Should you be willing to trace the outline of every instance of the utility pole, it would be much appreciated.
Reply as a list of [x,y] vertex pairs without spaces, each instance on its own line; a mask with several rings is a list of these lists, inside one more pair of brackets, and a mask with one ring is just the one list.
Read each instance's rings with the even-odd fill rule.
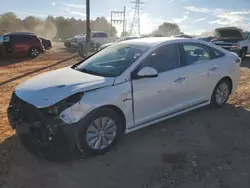
[[124,6],[124,12],[123,16],[124,14],[123,19],[123,34],[125,37],[126,33],[126,20],[125,22],[126,18],[126,6]]
[[124,10],[122,11],[111,11],[111,19],[110,36],[112,32],[112,28],[113,24],[123,24],[123,35],[125,35],[126,31],[126,21],[125,23],[126,17],[126,8],[124,5]]
[[133,8],[134,10],[134,14],[133,21],[131,27],[131,33],[138,33],[136,34],[140,35],[140,13],[141,7],[139,7],[143,4],[146,4],[143,2],[140,1],[142,0],[137,0],[133,1],[130,3],[135,4]]
[[90,21],[90,0],[86,0],[86,42],[88,42],[88,44],[91,40],[91,36]]
[[90,0],[86,0],[86,40],[82,42],[80,42],[80,43],[77,50],[78,54],[81,58],[83,58],[87,57],[89,52],[90,52],[91,41],[91,37],[90,20]]

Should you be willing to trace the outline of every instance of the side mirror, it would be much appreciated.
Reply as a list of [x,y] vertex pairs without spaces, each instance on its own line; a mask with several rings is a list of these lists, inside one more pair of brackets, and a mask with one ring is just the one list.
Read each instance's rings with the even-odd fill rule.
[[153,78],[158,76],[158,74],[157,70],[151,67],[145,67],[141,69],[137,74],[137,78]]

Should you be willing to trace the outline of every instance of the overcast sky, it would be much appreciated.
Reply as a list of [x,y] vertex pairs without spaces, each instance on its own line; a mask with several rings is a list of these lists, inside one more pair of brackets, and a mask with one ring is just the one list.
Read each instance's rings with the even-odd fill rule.
[[[145,4],[142,5],[141,18],[141,33],[148,33],[155,29],[159,25],[164,22],[176,22],[185,33],[200,33],[204,31],[212,31],[214,28],[226,26],[238,26],[246,30],[250,30],[250,0],[218,0],[216,1],[210,0],[144,0]],[[48,15],[71,17],[85,19],[85,0],[73,0],[69,1],[63,0],[43,0],[39,1],[31,0],[1,0],[0,13],[11,11],[15,12],[21,18],[31,15],[45,18]],[[128,26],[129,28],[133,15],[131,0],[90,0],[91,6],[91,17],[94,18],[100,16],[104,16],[110,20],[110,12],[113,10],[123,10],[123,6],[127,6],[127,12]],[[122,28],[117,25],[118,31]]]

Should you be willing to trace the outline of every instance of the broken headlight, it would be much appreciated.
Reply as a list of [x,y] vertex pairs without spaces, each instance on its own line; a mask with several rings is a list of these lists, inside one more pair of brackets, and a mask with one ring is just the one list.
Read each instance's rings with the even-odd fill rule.
[[42,110],[47,114],[54,115],[58,115],[65,110],[74,105],[81,100],[81,99],[83,95],[83,93],[78,93],[76,94],[75,94],[71,96],[70,96],[63,100],[53,105],[48,107],[45,109]]

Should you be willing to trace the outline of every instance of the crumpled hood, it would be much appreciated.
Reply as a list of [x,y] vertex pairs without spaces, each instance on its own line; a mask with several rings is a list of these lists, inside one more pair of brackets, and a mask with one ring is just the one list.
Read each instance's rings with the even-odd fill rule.
[[84,73],[73,69],[70,67],[60,69],[41,74],[32,78],[17,86],[15,90],[16,95],[25,101],[39,108],[42,108],[50,106],[66,98],[67,97],[79,92],[83,92],[103,87],[110,86],[114,83],[114,78],[107,78]]

